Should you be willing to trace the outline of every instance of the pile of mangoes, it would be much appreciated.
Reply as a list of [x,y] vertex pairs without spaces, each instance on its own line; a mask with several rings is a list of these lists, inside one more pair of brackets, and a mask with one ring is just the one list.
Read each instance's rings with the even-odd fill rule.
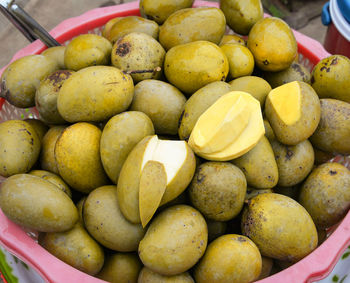
[[[1,76],[1,96],[18,108],[36,107],[41,119],[11,120],[0,123],[0,175],[7,178],[0,187],[0,207],[7,217],[17,224],[39,231],[39,244],[61,260],[86,273],[111,282],[252,282],[280,271],[307,256],[326,238],[326,229],[338,223],[350,209],[350,170],[341,164],[328,162],[334,155],[350,155],[350,59],[336,54],[320,61],[311,72],[297,62],[297,43],[290,27],[279,18],[264,18],[260,0],[220,0],[220,8],[207,7],[191,8],[194,0],[140,0],[141,17],[131,16],[115,18],[106,23],[102,35],[86,34],[75,37],[65,46],[49,48],[40,55],[25,56],[11,63]],[[235,35],[225,35],[226,24],[234,31]]]

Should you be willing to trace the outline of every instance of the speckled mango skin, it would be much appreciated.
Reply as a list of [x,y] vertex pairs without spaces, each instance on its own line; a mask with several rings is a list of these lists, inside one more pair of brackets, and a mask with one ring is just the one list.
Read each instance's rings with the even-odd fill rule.
[[310,85],[304,82],[298,82],[300,87],[301,95],[301,115],[299,120],[294,123],[290,125],[285,124],[278,116],[270,101],[269,96],[267,96],[265,104],[265,114],[272,128],[277,139],[282,143],[288,145],[295,145],[309,138],[313,134],[317,127],[319,123],[321,115],[321,108],[320,101],[316,93]]
[[349,79],[350,73],[350,59],[344,56],[340,55],[332,55],[320,61],[313,69],[311,75],[311,85],[316,91],[320,98],[331,98],[341,100],[350,103],[350,95],[349,91],[350,87],[350,83]]
[[166,53],[164,64],[164,72],[169,82],[182,91],[187,94],[192,94],[203,86],[215,81],[225,81],[229,70],[229,66],[227,58],[221,49],[216,44],[206,41],[197,41],[175,46]]
[[58,69],[57,63],[48,57],[41,55],[30,55],[20,58],[13,62],[6,68],[1,77],[1,87],[0,96],[6,99],[11,104],[19,108],[26,108],[35,106],[35,95],[36,89],[39,85],[41,80]]
[[46,124],[41,120],[34,118],[28,118],[24,120],[22,120],[30,124],[37,134],[42,145],[42,141],[44,136],[47,132],[49,130],[49,126]]
[[113,44],[121,37],[132,32],[138,32],[145,33],[158,40],[159,28],[158,24],[154,21],[150,20],[137,16],[128,16],[116,21],[110,29],[107,35],[107,39]]
[[66,122],[59,113],[57,107],[57,102],[58,94],[63,84],[75,71],[63,70],[59,70],[51,74],[41,81],[40,85],[37,89],[35,96],[35,101],[36,107],[42,120],[49,124],[65,124]]
[[140,111],[146,114],[152,120],[156,134],[163,134],[176,135],[178,130],[179,120],[187,98],[175,87],[165,82],[156,80],[144,80],[135,86],[134,98],[130,107],[131,110]]
[[220,9],[213,7],[200,7],[198,8],[189,8],[180,10],[175,12],[171,15],[169,17],[160,28],[159,35],[159,40],[163,47],[167,50],[175,46],[196,41],[208,41],[219,44],[223,35],[225,34],[226,20],[224,14]]
[[199,166],[193,179],[189,187],[189,194],[191,202],[206,218],[219,221],[227,221],[238,215],[242,208],[243,207],[247,184],[246,179],[242,171],[234,165],[228,162],[206,162]]
[[88,123],[76,123],[66,128],[62,133],[58,139],[55,146],[54,153],[57,166],[60,176],[73,188],[83,193],[87,193],[100,186],[108,184],[108,178],[104,171],[100,157],[100,146],[101,130],[95,126]]
[[54,154],[54,150],[57,140],[58,139],[60,135],[67,126],[52,126],[48,131],[43,138],[42,143],[42,148],[40,154],[40,164],[42,169],[45,170],[49,171],[56,174],[59,174]]
[[50,182],[54,184],[61,190],[67,194],[71,199],[72,195],[71,191],[69,187],[63,180],[61,177],[55,174],[48,171],[42,170],[33,170],[27,173],[41,178]]
[[135,224],[131,223],[125,218],[120,210],[117,199],[117,186],[102,186],[92,191],[84,202],[83,215],[85,226],[88,231],[99,243],[108,248],[116,251],[127,252],[136,251],[139,243],[145,233],[145,231],[140,224]]
[[42,232],[59,232],[71,229],[78,220],[78,212],[74,204],[67,194],[62,191],[54,184],[39,177],[28,174],[17,174],[8,178],[2,183],[0,193],[0,206],[5,215],[14,222],[25,227]]
[[299,201],[311,215],[317,227],[322,229],[330,227],[340,221],[347,213],[350,207],[350,170],[341,164],[335,163],[324,163],[313,170],[304,183],[301,189],[299,197]]
[[194,276],[197,283],[204,283],[208,282],[215,283],[235,283],[252,282],[256,280],[261,272],[262,264],[261,256],[259,250],[255,244],[247,237],[235,234],[228,234],[220,237],[210,243],[203,257],[199,263],[195,268],[194,272]]
[[66,47],[64,55],[64,64],[67,70],[72,70],[77,71],[81,69],[89,66],[104,65],[108,65],[110,62],[110,57],[112,48],[112,44],[105,38],[101,36],[94,34],[82,34],[72,39]]
[[186,102],[183,109],[179,122],[178,134],[180,138],[184,140],[188,140],[194,126],[201,114],[205,112],[215,101],[225,94],[231,91],[230,85],[225,82],[220,81],[216,81],[208,84],[195,92]]
[[261,70],[268,71],[280,71],[289,67],[297,55],[297,43],[292,31],[288,25],[281,19],[274,17],[270,17],[268,18],[260,19],[252,28],[249,33],[247,44],[247,46],[253,54],[256,64]]
[[294,81],[302,81],[306,83],[310,83],[311,75],[307,68],[302,65],[302,64],[295,62],[293,62],[287,69],[277,72],[263,72],[262,77],[270,84],[272,88],[275,88],[284,84],[287,83]]
[[86,231],[80,223],[78,223],[70,230],[65,232],[40,234],[39,239],[39,244],[56,257],[77,269],[91,275],[94,275],[98,273],[102,267],[104,262],[104,251],[98,244]]
[[317,247],[318,239],[316,227],[311,217],[306,210],[296,201],[286,196],[273,193],[268,193],[259,195],[249,201],[247,207],[243,210],[241,226],[243,234],[250,238],[258,247],[262,255],[280,260],[286,260],[295,262],[301,259],[313,251]]
[[0,124],[0,175],[4,177],[8,177],[15,174],[28,172],[33,166],[38,159],[41,147],[41,142],[34,128],[27,122],[19,120],[9,120]]
[[136,283],[138,279],[139,274],[142,267],[141,263],[136,253],[114,253],[106,256],[104,265],[100,272],[96,276],[96,277],[111,283]]
[[278,185],[284,187],[289,187],[298,184],[304,180],[311,171],[313,167],[314,161],[314,151],[312,146],[310,142],[306,140],[294,146],[287,146],[282,144],[275,140],[270,143],[272,147],[276,161],[278,169]]
[[187,272],[181,273],[177,275],[169,276],[162,275],[153,271],[147,267],[143,267],[141,271],[140,272],[138,279],[138,283],[194,283],[194,281],[190,274]]
[[163,65],[165,54],[165,50],[158,41],[148,34],[136,32],[132,32],[118,39],[114,45],[112,50],[111,59],[112,65],[126,72],[129,72],[135,84],[143,80],[150,79],[159,79],[162,74]]
[[267,138],[263,136],[255,147],[242,156],[236,159],[232,160],[232,163],[239,167],[243,172],[247,180],[247,184],[257,189],[271,189],[277,184],[278,180],[278,169],[273,150]]
[[228,24],[235,32],[243,35],[247,35],[254,24],[259,20],[263,18],[263,8],[260,0],[220,0],[220,8],[225,15]]
[[338,153],[346,155],[350,155],[350,104],[339,100],[331,99],[320,99],[321,107],[321,118],[317,128],[313,134],[310,138],[310,140],[314,146],[324,151],[331,153]]
[[138,250],[140,259],[146,267],[160,274],[169,276],[183,273],[196,264],[196,263],[203,255],[207,246],[207,241],[208,235],[207,226],[205,220],[198,210],[186,205],[177,205],[169,208],[160,213],[157,217],[153,219],[144,237],[141,241]]
[[139,6],[141,15],[144,17],[155,21],[159,24],[163,24],[166,19],[173,13],[178,10],[192,7],[194,0],[141,0]]
[[102,164],[107,174],[113,183],[117,184],[121,168],[131,150],[139,142],[146,136],[154,134],[154,128],[151,119],[144,113],[137,111],[128,111],[118,114],[110,119],[105,126],[102,132],[100,144],[100,151]]
[[65,82],[60,89],[57,101],[57,108],[61,116],[68,122],[95,121],[103,121],[117,114],[126,110],[129,106],[133,97],[134,87],[132,78],[117,68],[109,66],[93,66],[82,69],[70,76]]

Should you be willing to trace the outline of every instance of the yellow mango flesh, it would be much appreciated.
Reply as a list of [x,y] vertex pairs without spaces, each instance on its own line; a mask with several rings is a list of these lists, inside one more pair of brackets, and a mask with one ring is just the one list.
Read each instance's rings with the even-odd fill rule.
[[[197,122],[191,134],[189,141],[190,147],[200,156],[208,160],[221,161],[231,160],[244,154],[256,145],[265,132],[261,110],[259,101],[249,94],[244,92],[237,91],[233,91],[220,98],[212,107],[215,107],[215,111],[209,108],[206,112],[204,112]],[[203,133],[204,131],[209,132],[203,128],[215,129],[215,125],[217,125],[216,133],[207,135],[208,139],[206,143],[211,145],[212,151],[197,146],[198,142],[197,139],[198,134],[197,131]],[[238,103],[232,103],[235,100],[227,98],[236,96],[244,102]],[[231,106],[226,115],[223,114],[227,108],[227,104]],[[225,107],[216,107],[216,105],[221,105]],[[200,122],[202,116],[206,118]],[[230,118],[225,121],[226,116]]]
[[274,89],[270,92],[268,96],[272,106],[277,114],[284,124],[288,125],[292,125],[300,119],[301,115],[301,93],[300,86],[297,81],[293,81],[295,82],[288,83]]
[[193,133],[193,143],[204,153],[209,153],[216,152],[223,149],[235,140],[236,140],[245,128],[248,123],[250,114],[245,97],[238,94],[234,95],[226,95],[211,106],[199,119]]

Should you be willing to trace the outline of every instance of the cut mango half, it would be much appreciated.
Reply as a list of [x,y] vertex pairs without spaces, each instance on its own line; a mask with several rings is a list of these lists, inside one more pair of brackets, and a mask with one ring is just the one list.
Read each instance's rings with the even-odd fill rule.
[[201,150],[202,153],[212,153],[222,150],[238,138],[249,122],[250,114],[248,104],[244,96],[240,95],[231,95],[225,96],[217,101],[201,115],[197,122],[197,126],[193,133],[193,141],[196,147]]
[[200,116],[192,132],[189,140],[189,144],[196,154],[208,160],[219,161],[225,161],[234,159],[244,154],[256,145],[265,132],[260,104],[258,100],[248,93],[240,91],[233,91],[226,94],[220,98]]
[[279,118],[285,125],[291,125],[295,123],[300,119],[301,115],[301,93],[300,84],[296,81],[282,85],[276,88],[271,91],[268,95],[267,99],[269,99],[271,104]]

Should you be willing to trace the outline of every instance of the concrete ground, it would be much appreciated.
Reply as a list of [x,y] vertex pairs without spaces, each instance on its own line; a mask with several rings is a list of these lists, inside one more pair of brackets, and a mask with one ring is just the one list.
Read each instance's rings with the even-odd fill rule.
[[[79,15],[89,10],[103,5],[124,3],[133,1],[135,0],[116,0],[112,1],[102,0],[81,0],[69,1],[65,0],[61,1],[49,0],[17,0],[16,3],[20,4],[24,9],[46,29],[49,30],[57,25],[65,19]],[[28,42],[24,36],[15,28],[9,22],[1,13],[0,15],[0,68],[7,64],[16,52],[28,44]],[[326,27],[322,25],[320,17],[318,15],[304,27],[298,30],[301,32],[323,43],[326,31]],[[305,5],[311,5],[313,1],[305,1]],[[217,3],[220,0],[216,0]]]

